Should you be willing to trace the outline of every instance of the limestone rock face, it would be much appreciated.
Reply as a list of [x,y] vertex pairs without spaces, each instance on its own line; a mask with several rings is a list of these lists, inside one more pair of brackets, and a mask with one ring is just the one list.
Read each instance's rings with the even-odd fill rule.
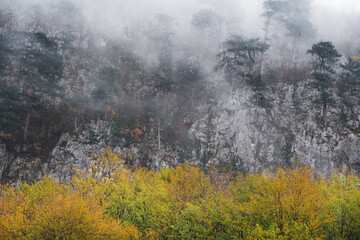
[[18,183],[24,181],[30,182],[38,179],[44,175],[44,166],[40,158],[34,157],[18,156],[15,154],[8,151],[5,144],[0,144],[0,178],[2,182],[7,183],[9,180],[14,183]]
[[72,135],[65,133],[61,136],[56,146],[53,150],[46,166],[46,172],[48,173],[56,179],[60,181],[67,181],[73,174],[73,168],[81,170],[85,170],[89,164],[90,157],[96,157],[98,153],[102,151],[107,145],[109,133],[109,123],[104,121],[99,121],[98,123],[94,122],[90,122],[88,125],[84,126],[82,130]]
[[74,173],[73,169],[85,170],[90,165],[90,158],[96,159],[97,155],[103,151],[108,147],[112,148],[115,152],[122,155],[124,159],[128,164],[140,166],[145,166],[144,162],[149,165],[146,167],[157,168],[165,166],[175,165],[174,161],[177,157],[176,153],[169,148],[164,149],[159,152],[155,143],[148,142],[147,144],[135,143],[125,146],[124,141],[126,140],[114,142],[111,137],[110,123],[105,121],[99,121],[99,123],[92,122],[84,127],[84,130],[74,135],[64,133],[61,137],[57,145],[53,150],[49,160],[44,171],[49,174],[54,178],[60,181],[67,181]]
[[[360,172],[360,140],[357,134],[345,129],[341,129],[335,119],[336,109],[331,109],[330,119],[331,123],[327,128],[315,121],[320,109],[314,109],[311,103],[312,95],[305,89],[304,84],[297,86],[296,92],[303,99],[295,106],[294,93],[294,86],[290,85],[277,86],[277,92],[271,100],[272,105],[271,109],[264,109],[251,103],[252,92],[245,88],[234,91],[231,96],[225,95],[218,99],[217,104],[208,105],[204,104],[198,107],[199,114],[191,125],[189,131],[192,142],[185,151],[184,145],[161,142],[161,147],[159,151],[156,133],[156,129],[146,129],[147,133],[140,141],[127,141],[121,138],[113,138],[111,130],[111,122],[102,120],[79,124],[78,131],[73,133],[63,133],[57,143],[47,158],[32,157],[19,153],[19,146],[16,154],[8,152],[5,144],[0,144],[0,175],[2,179],[16,179],[16,182],[35,180],[47,174],[60,181],[67,181],[74,173],[73,168],[84,170],[89,165],[90,157],[95,157],[108,146],[118,153],[122,154],[127,164],[152,168],[171,167],[184,162],[200,166],[230,161],[235,158],[245,170],[252,171],[263,170],[280,166],[290,166],[300,159],[304,163],[313,167],[320,172],[329,172],[335,168],[340,169],[345,168]],[[22,146],[25,151],[30,146]]]
[[[335,116],[331,125],[326,128],[316,122],[316,116],[320,110],[312,108],[311,99],[313,98],[303,83],[296,90],[302,99],[298,106],[294,106],[294,86],[278,86],[278,92],[275,96],[280,96],[272,99],[272,108],[268,110],[249,104],[251,97],[250,91],[246,89],[237,90],[232,96],[225,96],[214,110],[215,116],[209,120],[208,114],[197,121],[191,129],[192,136],[202,142],[202,151],[206,151],[206,146],[210,149],[213,157],[221,161],[229,160],[233,156],[237,156],[241,159],[248,170],[256,170],[283,165],[289,166],[295,162],[295,155],[302,162],[311,166],[320,172],[328,172],[336,168],[346,166],[358,172],[360,164],[359,150],[360,142],[359,136],[344,129],[339,129]],[[210,143],[206,143],[206,134],[211,134]],[[332,109],[332,114],[336,115],[336,109]]]

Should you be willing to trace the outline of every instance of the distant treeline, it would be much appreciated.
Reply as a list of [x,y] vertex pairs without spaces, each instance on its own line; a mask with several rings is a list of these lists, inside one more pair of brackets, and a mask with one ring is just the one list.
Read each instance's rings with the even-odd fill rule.
[[122,164],[124,158],[107,148],[97,159],[92,159],[90,168],[87,172],[76,171],[76,175],[69,183],[60,183],[48,177],[32,184],[21,184],[16,187],[2,185],[0,193],[0,239],[7,239],[360,239],[360,180],[357,175],[340,173],[327,177],[318,176],[308,167],[300,165],[285,169],[281,168],[273,172],[239,174],[220,174],[210,170],[207,175],[198,168],[183,165],[174,169],[148,170],[139,168],[129,169]]

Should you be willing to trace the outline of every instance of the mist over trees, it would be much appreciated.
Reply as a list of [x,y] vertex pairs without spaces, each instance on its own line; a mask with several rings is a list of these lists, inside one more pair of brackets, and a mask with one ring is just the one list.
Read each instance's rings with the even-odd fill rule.
[[[66,162],[66,158],[78,159],[78,153],[68,149],[70,140],[87,148],[87,154],[104,147],[126,149],[133,154],[126,160],[126,164],[152,168],[189,163],[199,166],[206,172],[216,169],[231,168],[235,171],[254,171],[282,166],[290,167],[298,155],[306,162],[320,170],[347,167],[351,171],[358,171],[360,164],[354,144],[358,144],[360,131],[359,104],[359,39],[355,27],[347,29],[354,38],[340,41],[338,36],[333,39],[323,39],[321,23],[314,21],[317,11],[310,0],[275,0],[255,1],[251,4],[246,1],[186,1],[182,3],[153,1],[83,1],[79,0],[27,1],[4,1],[0,6],[0,138],[4,150],[1,159],[1,179],[2,183],[19,180],[31,181],[56,168],[54,161]],[[352,16],[360,16],[357,11]]]

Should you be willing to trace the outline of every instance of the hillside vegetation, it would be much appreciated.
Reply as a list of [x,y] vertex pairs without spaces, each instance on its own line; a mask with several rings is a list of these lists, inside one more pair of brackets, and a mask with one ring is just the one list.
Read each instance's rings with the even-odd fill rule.
[[352,173],[346,175],[335,173],[328,177],[314,175],[314,170],[299,163],[291,168],[280,168],[276,171],[248,174],[229,172],[220,174],[214,171],[205,174],[198,168],[184,165],[173,168],[164,168],[158,171],[139,168],[130,169],[121,164],[123,157],[108,149],[92,160],[90,169],[84,172],[76,170],[76,175],[69,182],[61,184],[47,177],[31,184],[21,184],[17,187],[1,186],[0,205],[0,239],[275,239],[359,239],[360,235],[360,178]]

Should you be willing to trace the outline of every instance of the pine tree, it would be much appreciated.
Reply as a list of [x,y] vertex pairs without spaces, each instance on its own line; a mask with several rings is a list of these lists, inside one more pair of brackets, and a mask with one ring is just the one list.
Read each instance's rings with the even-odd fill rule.
[[311,54],[315,58],[314,67],[314,71],[312,74],[313,79],[310,86],[317,91],[318,95],[313,102],[316,106],[322,106],[322,121],[325,127],[329,126],[328,125],[328,108],[336,102],[333,97],[332,88],[335,81],[332,74],[336,73],[335,72],[334,68],[339,59],[341,55],[335,48],[332,42],[320,42],[313,45],[312,48],[307,51],[307,54]]
[[337,87],[338,93],[341,99],[340,108],[340,114],[339,118],[342,125],[354,133],[359,133],[360,129],[360,121],[358,112],[357,107],[360,103],[360,63],[355,56],[355,58],[349,58],[348,61],[340,65],[342,69],[339,80],[337,83]]

